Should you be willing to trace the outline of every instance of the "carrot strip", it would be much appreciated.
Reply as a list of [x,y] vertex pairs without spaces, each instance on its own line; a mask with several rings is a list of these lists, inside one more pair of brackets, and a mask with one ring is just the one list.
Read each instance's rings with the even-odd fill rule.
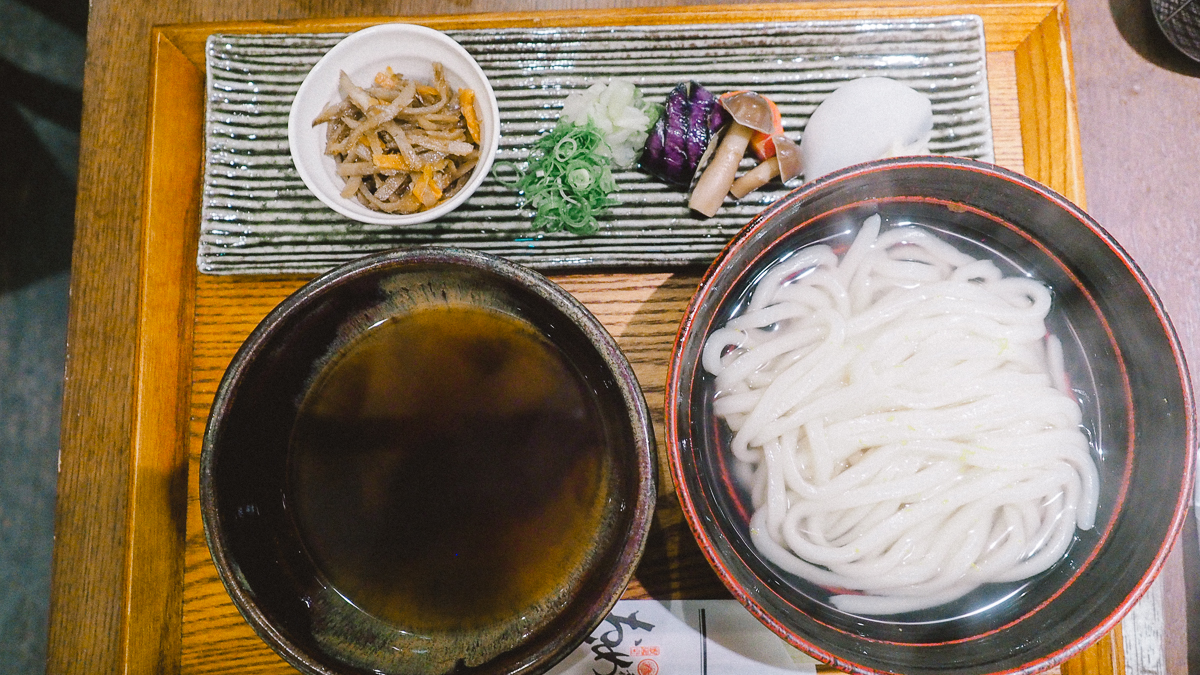
[[478,145],[481,141],[481,136],[479,119],[475,107],[475,95],[473,90],[464,88],[459,90],[458,94],[461,111],[468,130],[473,141]]

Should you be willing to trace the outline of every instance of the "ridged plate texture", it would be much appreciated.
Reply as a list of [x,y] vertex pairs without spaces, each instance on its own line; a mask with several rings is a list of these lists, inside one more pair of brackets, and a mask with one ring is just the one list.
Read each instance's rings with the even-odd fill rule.
[[[520,196],[491,176],[464,205],[440,221],[399,229],[353,222],[327,208],[306,189],[292,164],[287,143],[287,118],[293,95],[312,65],[344,34],[211,35],[207,45],[206,157],[198,269],[213,274],[318,273],[362,255],[400,246],[433,243],[464,247],[491,253],[542,270],[707,265],[737,230],[789,188],[777,182],[735,203],[730,197],[715,218],[703,219],[687,210],[687,195],[634,170],[616,172],[620,204],[602,215],[600,233],[589,237],[534,232]],[[447,31],[474,56],[488,76],[499,100],[502,136],[496,164],[522,164],[534,139],[555,125],[563,101],[570,92],[614,76],[633,81],[650,101],[660,102],[676,83],[693,79],[716,93],[742,89],[756,90],[778,103],[788,135],[799,141],[808,116],[823,99],[844,81],[870,75],[893,77],[931,97],[934,113],[932,152],[993,161],[982,20],[975,15],[920,19],[665,26],[498,29]]]

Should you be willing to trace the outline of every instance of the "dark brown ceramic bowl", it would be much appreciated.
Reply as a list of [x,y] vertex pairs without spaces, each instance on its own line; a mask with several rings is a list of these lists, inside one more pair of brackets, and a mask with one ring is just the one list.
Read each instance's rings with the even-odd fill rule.
[[[800,188],[767,209],[736,236],[708,270],[681,323],[669,371],[666,404],[667,444],[673,477],[688,522],[704,553],[727,587],[763,623],[794,646],[848,673],[1032,673],[1064,661],[1108,632],[1143,594],[1161,567],[1183,522],[1193,479],[1195,438],[1193,399],[1180,346],[1156,295],[1128,255],[1086,213],[1042,185],[998,167],[966,160],[923,158],[889,160],[849,168]],[[698,365],[706,336],[727,321],[767,266],[788,252],[820,240],[844,251],[847,234],[876,212],[888,223],[919,222],[978,258],[993,253],[1011,273],[1031,273],[1050,284],[1057,307],[1048,322],[1062,340],[1073,387],[1081,396],[1086,427],[1095,444],[1101,483],[1096,528],[1078,532],[1063,561],[1036,577],[1007,585],[989,584],[961,600],[936,608],[883,617],[857,616],[837,610],[830,601],[832,591],[781,570],[757,553],[749,538],[748,493],[731,474],[730,431],[712,412],[713,378]]]
[[[263,640],[294,666],[307,673],[541,673],[574,649],[602,619],[624,591],[643,549],[656,497],[654,438],[644,399],[631,368],[608,332],[578,301],[542,275],[493,256],[454,249],[423,247],[370,256],[340,267],[302,287],[267,316],[238,351],[219,386],[210,414],[200,462],[199,491],[205,533],[215,565],[237,608]],[[585,553],[569,582],[548,598],[479,620],[479,627],[450,626],[431,629],[397,624],[361,609],[330,582],[300,529],[289,470],[290,441],[302,401],[319,374],[373,327],[392,318],[433,307],[475,307],[519,320],[550,341],[590,390],[603,441],[587,447],[602,468],[598,491],[585,497],[599,515],[594,533],[583,535]],[[506,490],[518,482],[498,482],[481,489]]]

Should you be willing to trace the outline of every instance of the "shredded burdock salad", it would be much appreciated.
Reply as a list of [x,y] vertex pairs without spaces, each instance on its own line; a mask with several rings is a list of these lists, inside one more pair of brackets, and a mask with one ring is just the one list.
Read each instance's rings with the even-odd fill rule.
[[313,126],[327,124],[325,153],[335,158],[338,173],[345,181],[342,198],[356,198],[367,207],[387,213],[406,214],[427,210],[452,195],[465,184],[479,160],[480,124],[473,90],[464,88],[454,91],[446,81],[441,63],[433,63],[433,84],[407,79],[388,68],[377,74],[370,87],[358,87],[343,71],[339,81],[340,102],[329,105],[313,120]]

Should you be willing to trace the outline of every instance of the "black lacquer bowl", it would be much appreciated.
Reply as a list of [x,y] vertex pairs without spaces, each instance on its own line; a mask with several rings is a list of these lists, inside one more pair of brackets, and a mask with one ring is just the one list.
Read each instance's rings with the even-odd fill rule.
[[[1144,593],[1163,563],[1185,517],[1194,474],[1194,408],[1182,351],[1162,306],[1142,273],[1113,239],[1083,211],[1042,185],[991,164],[944,158],[908,158],[851,167],[797,189],[762,213],[737,235],[708,270],[681,323],[669,371],[666,400],[667,455],[687,521],[706,556],[729,590],[764,624],[799,649],[838,668],[855,673],[1028,673],[1048,668],[1076,654],[1109,631]],[[704,340],[735,312],[765,268],[785,254],[818,240],[845,248],[847,234],[876,212],[888,223],[920,222],[975,257],[992,256],[1012,273],[1029,273],[1050,284],[1056,308],[1047,322],[1063,342],[1066,362],[1098,460],[1101,484],[1096,527],[1077,534],[1063,561],[1036,577],[1004,586],[992,583],[949,605],[891,616],[856,616],[837,610],[830,601],[831,591],[783,571],[757,553],[749,537],[748,491],[734,474],[728,426],[713,414],[714,379],[699,364]]]
[[[624,590],[642,553],[656,498],[654,437],[643,395],[630,366],[609,333],[583,305],[544,276],[491,255],[448,248],[418,247],[371,256],[349,263],[305,285],[268,314],[236,354],[215,396],[202,449],[199,489],[205,534],[215,565],[235,605],[262,639],[295,667],[313,674],[448,672],[463,673],[541,673],[572,651],[602,620]],[[531,606],[522,606],[520,617],[501,616],[478,628],[456,626],[425,632],[364,611],[330,582],[299,527],[289,479],[289,447],[303,399],[317,377],[365,333],[392,318],[420,310],[448,306],[476,308],[518,319],[552,343],[591,391],[602,441],[582,447],[603,470],[599,488],[583,497],[598,516],[594,533],[581,535],[585,552],[568,582]],[[481,490],[510,490],[492,470]],[[347,480],[336,464],[328,469],[330,480]],[[394,461],[367,480],[396,471]],[[402,520],[415,511],[396,514]]]

